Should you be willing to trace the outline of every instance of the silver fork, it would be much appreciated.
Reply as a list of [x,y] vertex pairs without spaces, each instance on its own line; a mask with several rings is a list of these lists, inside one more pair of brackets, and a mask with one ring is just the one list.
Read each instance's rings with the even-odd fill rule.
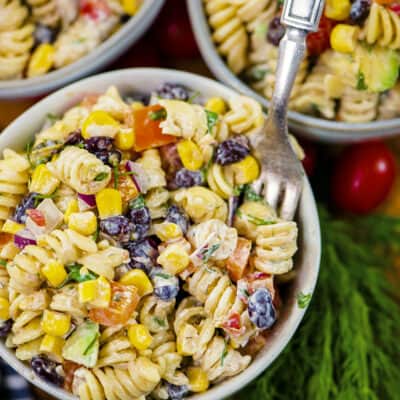
[[279,48],[279,57],[274,92],[266,123],[262,131],[250,137],[251,144],[261,165],[261,174],[257,181],[253,183],[253,188],[257,194],[261,194],[269,204],[277,210],[279,215],[284,219],[290,220],[294,217],[302,190],[304,171],[300,162],[294,153],[289,142],[287,119],[287,113],[289,97],[299,66],[303,59],[306,47],[306,36],[308,32],[317,30],[324,4],[324,0],[285,0],[281,21],[287,27],[285,36],[281,40]]

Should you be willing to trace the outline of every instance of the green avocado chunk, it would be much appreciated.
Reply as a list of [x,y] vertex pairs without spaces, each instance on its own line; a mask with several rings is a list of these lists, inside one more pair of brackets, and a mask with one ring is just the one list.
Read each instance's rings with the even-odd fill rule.
[[396,83],[399,75],[400,59],[400,53],[391,49],[375,46],[371,48],[364,47],[360,53],[360,73],[363,74],[366,87],[368,91],[379,93],[391,89]]
[[99,351],[99,325],[91,321],[86,321],[76,329],[76,331],[67,339],[63,349],[62,355],[66,359],[82,365],[88,368],[92,368],[96,365]]

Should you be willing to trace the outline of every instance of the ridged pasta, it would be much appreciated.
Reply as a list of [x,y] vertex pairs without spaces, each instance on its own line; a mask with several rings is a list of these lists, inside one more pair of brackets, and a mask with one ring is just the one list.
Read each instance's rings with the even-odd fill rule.
[[3,152],[3,160],[0,160],[0,228],[6,219],[10,217],[24,194],[27,192],[28,181],[29,177],[28,173],[30,166],[28,160],[23,156],[10,149],[5,149]]
[[181,189],[174,193],[173,200],[185,210],[185,211],[196,224],[211,219],[218,219],[225,221],[227,217],[227,206],[221,197],[212,191],[206,188],[197,186],[186,189]]
[[376,44],[393,49],[400,49],[400,17],[393,11],[388,8],[381,5],[376,2],[372,2],[368,17],[364,24],[364,26],[359,36],[360,40],[365,40],[369,45]]
[[346,87],[342,96],[338,113],[338,119],[345,122],[358,123],[369,122],[375,120],[377,116],[379,99],[379,93],[371,93],[365,90],[358,90],[351,87]]
[[159,152],[157,149],[151,149],[143,152],[141,157],[135,162],[141,166],[144,172],[146,180],[145,185],[147,192],[149,190],[166,186],[166,179],[164,170],[162,168],[161,160]]
[[248,134],[255,133],[261,130],[264,124],[265,120],[262,110],[261,105],[255,100],[245,96],[234,96],[229,101],[230,111],[224,116],[224,120],[227,124],[232,132],[238,134]]
[[93,108],[94,111],[99,110],[106,112],[116,119],[122,121],[132,112],[131,108],[122,99],[117,88],[114,86],[110,86],[104,94],[99,97]]
[[168,190],[162,187],[158,187],[160,188],[155,188],[151,190],[146,194],[145,199],[146,206],[148,207],[152,219],[158,219],[166,216],[170,194]]
[[381,96],[378,113],[378,119],[387,119],[396,118],[400,117],[400,84],[398,84],[386,93]]
[[69,314],[76,321],[82,321],[87,315],[87,310],[84,304],[79,302],[79,296],[77,287],[73,284],[65,286],[54,294],[51,299],[49,308],[52,310],[61,312]]
[[28,5],[31,7],[33,20],[47,26],[53,27],[57,26],[60,21],[60,15],[56,0],[27,0]]
[[229,199],[229,197],[233,195],[235,187],[233,174],[228,174],[229,169],[222,166],[220,164],[214,163],[207,171],[207,182],[210,188],[216,193],[220,196],[225,199]]
[[73,384],[73,393],[79,396],[81,400],[126,400],[130,399],[135,400],[141,400],[157,386],[161,379],[159,372],[158,366],[145,357],[139,357],[135,360],[129,362],[126,369],[121,369],[108,367],[103,369],[97,369],[89,370],[81,368],[75,372]]
[[62,212],[65,213],[69,204],[72,200],[77,199],[77,192],[75,191],[69,186],[65,184],[61,184],[58,188],[56,192],[55,196],[53,200],[58,209]]
[[247,63],[247,57],[248,39],[245,26],[237,15],[237,7],[231,5],[229,1],[223,0],[205,0],[204,2],[206,11],[209,19],[209,23],[213,30],[212,39],[217,43],[219,52],[227,58],[227,62],[230,68],[237,74],[241,72],[245,67]]
[[159,299],[155,296],[149,296],[142,300],[140,307],[140,311],[139,315],[140,323],[144,325],[148,328],[151,333],[156,333],[163,332],[169,329],[170,323],[170,318],[173,313],[175,305],[175,301],[164,301]]
[[298,230],[295,222],[287,221],[278,221],[277,223],[269,225],[259,226],[257,229],[257,236],[256,241],[255,254],[252,260],[254,267],[258,270],[270,274],[283,274],[289,272],[293,267],[293,256],[297,250],[297,234]]
[[18,0],[11,0],[8,2],[2,0],[3,5],[0,2],[0,80],[5,79],[13,79],[20,78],[22,74],[30,55],[30,51],[34,43],[33,33],[35,27],[27,21],[28,11],[26,7]]
[[86,150],[71,146],[67,146],[59,155],[57,159],[47,164],[50,171],[59,179],[70,186],[79,193],[88,194],[95,194],[107,186],[111,178],[111,169],[95,156]]

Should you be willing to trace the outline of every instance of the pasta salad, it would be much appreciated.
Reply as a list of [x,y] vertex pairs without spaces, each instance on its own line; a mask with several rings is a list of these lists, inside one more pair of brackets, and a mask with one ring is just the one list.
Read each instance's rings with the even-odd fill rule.
[[200,95],[178,84],[167,83],[150,95],[122,96],[114,86],[101,95],[90,95],[60,116],[50,116],[23,153],[5,148],[0,165],[0,335],[19,359],[30,364],[36,375],[73,393],[83,400],[120,399],[181,399],[192,393],[204,392],[212,385],[242,372],[266,342],[266,336],[279,316],[281,302],[276,279],[287,280],[293,273],[293,257],[297,249],[297,226],[295,222],[279,219],[275,211],[252,189],[251,183],[259,177],[259,165],[252,153],[248,137],[262,128],[265,121],[260,105],[251,98],[236,96],[226,101],[218,96],[202,100]]
[[[292,110],[326,119],[354,123],[363,123],[376,120],[400,117],[400,85],[397,80],[400,63],[400,2],[392,0],[327,0],[318,32],[309,34],[307,40],[307,54],[299,69],[292,92],[289,106]],[[212,38],[231,70],[238,75],[256,91],[270,101],[272,97],[278,58],[278,45],[286,30],[280,23],[281,1],[273,0],[203,0],[205,10],[212,33]]]
[[37,77],[45,74],[52,70],[59,69],[73,63],[89,53],[116,31],[121,25],[137,12],[141,0],[0,0],[0,80],[6,80]]

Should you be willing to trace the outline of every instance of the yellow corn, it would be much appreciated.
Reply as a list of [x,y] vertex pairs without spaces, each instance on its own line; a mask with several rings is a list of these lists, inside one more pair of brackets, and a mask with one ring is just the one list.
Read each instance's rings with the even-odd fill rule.
[[66,210],[64,214],[64,221],[67,225],[71,214],[79,212],[79,204],[77,199],[71,199],[68,204]]
[[351,1],[349,0],[327,0],[326,6],[325,9],[325,16],[331,19],[340,21],[348,19],[349,15],[350,15],[351,5]]
[[135,324],[137,325],[133,325],[128,328],[128,337],[133,347],[137,348],[139,350],[146,350],[151,345],[152,341],[152,337],[148,329],[145,325],[139,324]]
[[6,298],[0,297],[0,319],[4,321],[4,320],[8,320],[10,318],[9,309],[9,302]]
[[64,336],[70,330],[71,324],[71,316],[67,314],[51,311],[46,309],[43,314],[41,322],[41,326],[44,332],[49,335],[56,336]]
[[52,67],[54,62],[54,57],[55,49],[53,45],[45,43],[38,46],[35,50],[32,55],[28,66],[27,75],[29,77],[33,77],[43,75],[47,73]]
[[226,105],[224,100],[220,97],[213,97],[209,99],[208,100],[205,105],[205,109],[214,112],[218,114],[224,114],[226,111]]
[[50,260],[42,267],[41,271],[43,275],[47,280],[49,282],[51,286],[56,287],[57,287],[63,283],[67,278],[67,273],[63,265],[59,262],[55,260]]
[[111,286],[107,279],[102,276],[101,276],[95,280],[96,284],[96,292],[95,299],[89,302],[92,306],[101,308],[105,308],[109,306],[111,299]]
[[182,236],[182,231],[180,227],[180,226],[174,223],[165,221],[165,222],[158,224],[156,224],[152,227],[154,228],[154,232],[160,240],[165,241],[176,239]]
[[135,137],[134,133],[132,129],[127,129],[129,130],[122,130],[118,132],[115,138],[115,145],[118,149],[123,150],[129,150],[133,147],[135,139]]
[[193,171],[199,170],[203,164],[203,156],[199,147],[195,143],[190,140],[181,140],[177,145],[177,150],[183,165],[187,169]]
[[43,353],[50,355],[52,357],[56,358],[57,361],[62,361],[62,350],[65,343],[65,340],[60,337],[55,336],[47,334],[42,338],[42,339],[39,350]]
[[53,193],[57,188],[60,182],[56,177],[52,175],[45,164],[39,164],[35,169],[32,174],[31,181],[29,187],[30,192],[36,192],[41,194],[46,195]]
[[250,183],[258,178],[260,172],[259,165],[256,159],[253,156],[249,155],[246,158],[239,162],[230,165],[228,168],[231,168],[234,173],[235,179],[235,184],[240,185]]
[[84,139],[88,139],[95,136],[103,136],[114,137],[119,131],[120,127],[118,122],[112,117],[104,111],[92,111],[88,116],[83,123],[82,128],[82,135]]
[[88,212],[73,213],[69,216],[68,223],[69,228],[76,231],[81,234],[88,236],[94,233],[97,229],[97,219],[95,214],[90,211],[86,211]]
[[17,223],[14,221],[7,219],[1,229],[1,231],[6,233],[15,234],[19,231],[23,229],[24,229],[25,226],[22,224]]
[[333,29],[330,35],[330,39],[331,47],[335,50],[339,52],[346,53],[353,53],[356,45],[359,28],[356,26],[345,24],[337,24]]
[[209,382],[207,374],[204,370],[199,367],[189,367],[187,371],[187,375],[189,380],[189,386],[191,391],[196,393],[201,392],[203,392],[207,390],[209,386]]
[[121,193],[115,189],[107,188],[102,190],[96,194],[96,202],[100,218],[104,219],[113,216],[122,214],[122,200]]
[[138,2],[135,0],[123,0],[121,1],[123,9],[125,13],[131,16],[135,15],[138,10]]
[[182,245],[178,244],[171,244],[163,251],[157,259],[157,261],[165,270],[174,275],[178,274],[187,268],[189,264],[189,256],[185,249]]
[[121,283],[127,285],[134,285],[138,290],[139,296],[144,296],[149,294],[153,292],[153,286],[150,280],[144,271],[139,269],[135,269],[126,273],[120,280]]
[[87,302],[91,302],[95,300],[96,299],[97,291],[97,284],[96,280],[90,280],[88,281],[82,282],[78,284],[78,286],[79,302],[83,303]]
[[131,105],[132,110],[135,111],[143,108],[144,106],[142,102],[138,101],[134,101]]

